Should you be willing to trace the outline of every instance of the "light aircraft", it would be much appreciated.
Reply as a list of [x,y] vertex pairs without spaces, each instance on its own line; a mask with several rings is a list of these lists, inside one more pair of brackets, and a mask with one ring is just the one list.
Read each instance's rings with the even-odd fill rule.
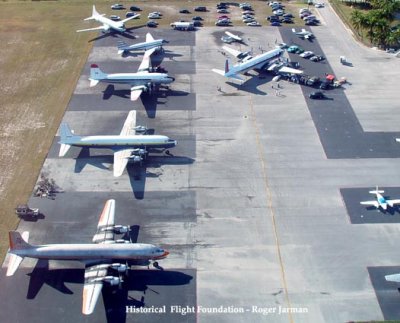
[[100,70],[97,64],[92,64],[90,72],[90,87],[96,86],[100,82],[122,84],[127,84],[131,85],[131,100],[134,101],[139,98],[143,91],[152,92],[154,85],[164,84],[168,84],[173,82],[176,79],[165,73],[150,73],[151,65],[150,56],[154,50],[152,49],[146,51],[137,73],[125,73],[107,74]]
[[295,32],[297,31],[293,28],[292,27],[292,32],[299,36],[300,38],[309,39],[315,38],[314,34],[312,32],[308,31],[303,28],[300,32]]
[[120,21],[114,21],[105,17],[104,18],[105,14],[99,14],[96,10],[95,6],[93,4],[93,7],[92,16],[85,19],[84,18],[85,21],[90,20],[94,20],[100,23],[102,23],[102,26],[91,28],[79,30],[77,30],[77,32],[81,32],[90,31],[100,30],[104,32],[107,32],[111,30],[114,30],[122,33],[126,31],[125,24],[125,22],[129,21],[129,20],[137,18],[141,14],[136,14],[130,17]]
[[[162,249],[151,244],[133,243],[128,240],[116,240],[114,235],[129,232],[128,226],[114,225],[115,201],[111,199],[107,201],[101,214],[97,227],[97,231],[92,240],[92,244],[64,244],[32,245],[28,243],[29,232],[23,232],[22,235],[18,232],[14,231],[9,232],[10,247],[9,252],[10,256],[6,276],[12,276],[16,272],[24,257],[51,260],[74,260],[84,262],[85,268],[83,294],[82,313],[87,315],[92,313],[102,289],[104,283],[112,286],[116,286],[121,284],[123,280],[122,276],[127,274],[131,263],[137,262],[152,261],[164,258],[170,253]],[[158,268],[158,263],[154,261],[153,265]]]
[[[225,65],[225,71],[220,70],[216,69],[212,69],[212,71],[219,74],[229,78],[233,78],[241,81],[245,80],[237,74],[246,72],[252,69],[267,69],[271,66],[281,57],[284,51],[279,48],[269,51],[254,57],[250,55],[250,52],[241,52],[227,46],[223,46],[223,49],[239,59],[239,63],[234,66],[230,66],[229,60],[227,58]],[[284,72],[289,73],[298,74],[302,73],[302,71],[286,67],[284,66],[279,69],[279,72]]]
[[151,50],[151,52],[147,54],[150,55],[154,52],[160,50],[162,50],[162,46],[167,43],[169,42],[163,39],[159,39],[155,40],[150,33],[146,33],[146,40],[145,42],[129,45],[122,41],[121,40],[118,44],[118,54],[122,54],[125,52],[148,50]]
[[365,205],[374,206],[377,208],[381,207],[383,210],[387,210],[388,206],[392,207],[397,204],[400,204],[400,199],[389,200],[385,199],[382,195],[384,192],[384,190],[379,190],[377,186],[376,189],[368,192],[376,196],[376,200],[370,201],[366,201],[360,202],[360,204]]
[[121,176],[129,160],[136,162],[142,162],[147,156],[150,149],[161,148],[165,149],[173,147],[177,145],[177,141],[171,139],[166,136],[158,135],[137,135],[138,130],[143,130],[141,126],[136,126],[136,110],[130,111],[121,131],[120,135],[112,135],[88,136],[82,137],[74,134],[69,127],[67,123],[61,123],[60,130],[60,134],[61,138],[59,142],[61,145],[59,153],[60,158],[64,156],[72,146],[85,147],[107,148],[114,150],[114,176],[117,177]]
[[228,43],[237,42],[241,42],[243,41],[242,38],[228,31],[225,31],[225,34],[228,36],[222,36],[221,39],[223,42]]

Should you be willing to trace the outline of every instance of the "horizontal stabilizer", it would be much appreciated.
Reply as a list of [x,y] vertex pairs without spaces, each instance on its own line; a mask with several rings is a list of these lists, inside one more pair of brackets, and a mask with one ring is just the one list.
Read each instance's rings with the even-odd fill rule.
[[23,257],[14,254],[10,254],[10,255],[6,276],[13,276],[16,271],[21,263],[23,259]]
[[59,153],[59,157],[64,157],[71,147],[71,145],[67,144],[61,144],[60,150]]
[[386,275],[385,277],[386,281],[396,282],[400,282],[400,274],[393,274],[391,275]]
[[223,76],[225,76],[225,72],[221,70],[217,69],[212,69],[212,71]]
[[90,87],[92,87],[96,86],[99,82],[99,80],[90,79]]
[[373,190],[369,191],[369,193],[374,194],[379,194],[377,193],[382,194],[384,193],[384,190]]

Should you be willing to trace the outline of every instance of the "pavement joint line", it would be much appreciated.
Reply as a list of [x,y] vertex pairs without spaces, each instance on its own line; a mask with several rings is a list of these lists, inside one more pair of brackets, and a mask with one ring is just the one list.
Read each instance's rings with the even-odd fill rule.
[[[265,187],[265,191],[267,203],[269,208],[271,212],[271,218],[276,245],[277,252],[281,271],[281,276],[283,284],[285,295],[286,302],[289,308],[291,308],[291,305],[288,293],[286,278],[282,256],[281,252],[279,239],[275,217],[275,213],[272,204],[271,191],[268,182],[266,168],[266,162],[263,156],[263,151],[260,139],[259,131],[256,120],[256,115],[254,109],[253,102],[251,94],[250,97],[249,103],[252,121],[254,125],[257,147],[257,149],[261,165],[263,182]],[[291,311],[288,311],[289,322],[294,323],[293,317]]]

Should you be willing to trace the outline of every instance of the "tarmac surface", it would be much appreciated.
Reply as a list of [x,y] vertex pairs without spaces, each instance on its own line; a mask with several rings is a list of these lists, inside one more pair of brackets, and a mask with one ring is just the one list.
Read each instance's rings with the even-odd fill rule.
[[[32,244],[91,242],[105,200],[116,198],[116,224],[131,225],[133,240],[160,245],[171,252],[160,264],[164,270],[133,268],[122,290],[105,289],[91,317],[81,315],[83,264],[53,261],[48,264],[25,259],[14,277],[5,277],[7,258],[2,268],[0,298],[3,305],[0,321],[67,322],[256,322],[335,322],[399,319],[397,284],[384,281],[383,275],[400,272],[397,248],[400,242],[398,212],[386,214],[364,208],[358,202],[372,198],[368,191],[379,184],[391,198],[400,198],[398,156],[400,149],[393,140],[400,131],[400,115],[395,110],[399,94],[393,94],[393,84],[385,79],[377,85],[376,76],[365,71],[380,71],[381,75],[394,75],[399,62],[383,53],[362,47],[354,42],[327,7],[320,14],[324,25],[311,29],[317,36],[313,43],[301,43],[302,48],[323,54],[328,60],[324,63],[314,63],[295,57],[309,74],[323,76],[326,71],[345,77],[352,83],[343,90],[335,89],[326,93],[334,100],[312,101],[306,96],[313,89],[281,81],[281,94],[276,97],[271,76],[249,72],[243,85],[211,72],[212,68],[223,68],[226,57],[221,54],[221,33],[225,30],[238,31],[245,39],[246,45],[231,44],[240,50],[272,49],[275,42],[303,42],[283,27],[204,28],[192,33],[158,29],[155,33],[171,42],[166,47],[168,56],[161,63],[176,80],[169,88],[132,103],[129,99],[129,86],[100,84],[92,89],[88,85],[89,65],[96,62],[106,73],[123,72],[127,63],[134,72],[142,56],[118,57],[115,37],[105,37],[96,41],[64,117],[77,134],[118,134],[129,109],[137,110],[137,122],[179,141],[169,156],[161,153],[153,155],[144,166],[130,165],[120,178],[112,177],[112,151],[95,149],[87,150],[73,149],[63,158],[58,158],[58,136],[54,141],[41,171],[65,191],[52,200],[32,197],[29,205],[42,209],[43,217],[35,221],[21,221],[18,231],[29,230]],[[126,307],[147,308],[164,306],[166,314],[144,314],[127,312]],[[203,308],[197,314],[173,313],[171,306],[193,307],[197,305]],[[353,63],[353,67],[342,66],[337,60],[343,54]],[[137,29],[132,32],[143,40],[147,29]],[[375,88],[378,96],[366,91]]]

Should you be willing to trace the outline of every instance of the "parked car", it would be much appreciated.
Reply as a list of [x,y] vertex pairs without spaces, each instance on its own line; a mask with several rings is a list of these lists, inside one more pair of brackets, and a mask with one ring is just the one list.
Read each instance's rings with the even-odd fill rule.
[[314,77],[310,77],[306,82],[306,85],[310,86],[314,86],[318,85],[320,81],[319,77],[313,76]]
[[309,12],[304,12],[300,14],[299,17],[300,19],[304,19],[304,18],[309,16],[312,14]]
[[319,88],[323,90],[325,90],[329,88],[331,83],[331,82],[327,80],[323,80],[325,81],[322,81]]
[[279,16],[274,15],[272,16],[268,16],[266,19],[272,22],[273,21],[279,21],[280,20]]
[[305,50],[300,47],[296,45],[293,45],[291,46],[286,50],[290,53],[295,53],[299,54],[303,52],[305,52],[303,51]]
[[307,20],[305,23],[305,25],[314,26],[318,25],[320,23],[316,20]]
[[[128,18],[136,15],[136,13],[134,12],[127,12],[125,16],[127,17],[125,18]],[[139,18],[138,16],[137,18]]]
[[324,3],[315,3],[314,6],[316,8],[321,8],[325,7]]
[[231,21],[228,17],[228,19],[226,18],[222,19],[219,19],[216,21],[224,23],[229,23],[227,24],[231,23]]
[[194,10],[194,11],[201,12],[206,12],[207,10],[208,9],[204,6],[197,6],[199,7],[195,7]]
[[325,58],[324,56],[320,55],[315,55],[311,57],[310,60],[314,62],[318,62],[324,60]]
[[202,22],[199,20],[194,20],[193,22],[193,26],[196,27],[201,27],[202,26]]
[[273,11],[273,14],[278,16],[282,16],[284,13],[284,11],[280,9]]
[[147,27],[154,28],[158,26],[158,23],[154,21],[149,21],[146,23]]
[[130,9],[130,11],[141,11],[141,8],[140,8],[136,6],[131,6]]
[[283,17],[288,18],[294,18],[293,14],[289,13],[285,13],[284,15],[283,13]]
[[298,56],[308,59],[306,58],[309,58],[315,55],[314,54],[312,51],[306,51],[302,53]]
[[254,15],[254,12],[252,11],[246,10],[242,12],[242,16],[243,14],[248,15]]
[[195,16],[191,18],[193,19],[192,20],[202,21],[203,19],[203,18],[199,16]]
[[111,15],[110,18],[111,20],[116,21],[120,21],[121,20],[120,16],[115,15]]
[[223,8],[222,9],[218,9],[217,12],[218,13],[229,13],[229,11],[227,9]]
[[191,12],[187,9],[182,9],[178,11],[180,12],[178,13],[188,14]]
[[160,15],[157,13],[149,13],[148,18],[151,19],[161,19],[161,15]]
[[229,7],[225,4],[217,4],[216,7],[218,9],[226,9]]
[[280,22],[278,21],[273,21],[269,24],[272,26],[281,26]]
[[299,10],[299,14],[306,12],[309,12],[311,15],[311,11],[307,8],[302,8]]
[[247,23],[247,26],[261,26],[261,24],[256,21],[251,22]]
[[294,23],[294,21],[290,18],[284,18],[280,21],[283,23]]
[[231,23],[229,21],[225,21],[219,20],[214,24],[217,26],[227,26]]
[[270,6],[272,6],[278,4],[279,4],[280,6],[281,2],[273,1],[271,1],[267,4]]
[[305,16],[301,19],[305,20],[312,19],[316,19],[316,16],[314,15],[307,15],[309,16]]
[[326,97],[324,93],[319,91],[315,91],[317,92],[313,92],[309,94],[309,97],[312,99],[324,99]]
[[245,22],[246,24],[249,23],[253,22],[256,20],[253,18],[247,18],[242,20],[244,24]]
[[116,10],[120,10],[124,9],[124,6],[121,4],[113,4],[112,6],[111,4],[111,9]]

